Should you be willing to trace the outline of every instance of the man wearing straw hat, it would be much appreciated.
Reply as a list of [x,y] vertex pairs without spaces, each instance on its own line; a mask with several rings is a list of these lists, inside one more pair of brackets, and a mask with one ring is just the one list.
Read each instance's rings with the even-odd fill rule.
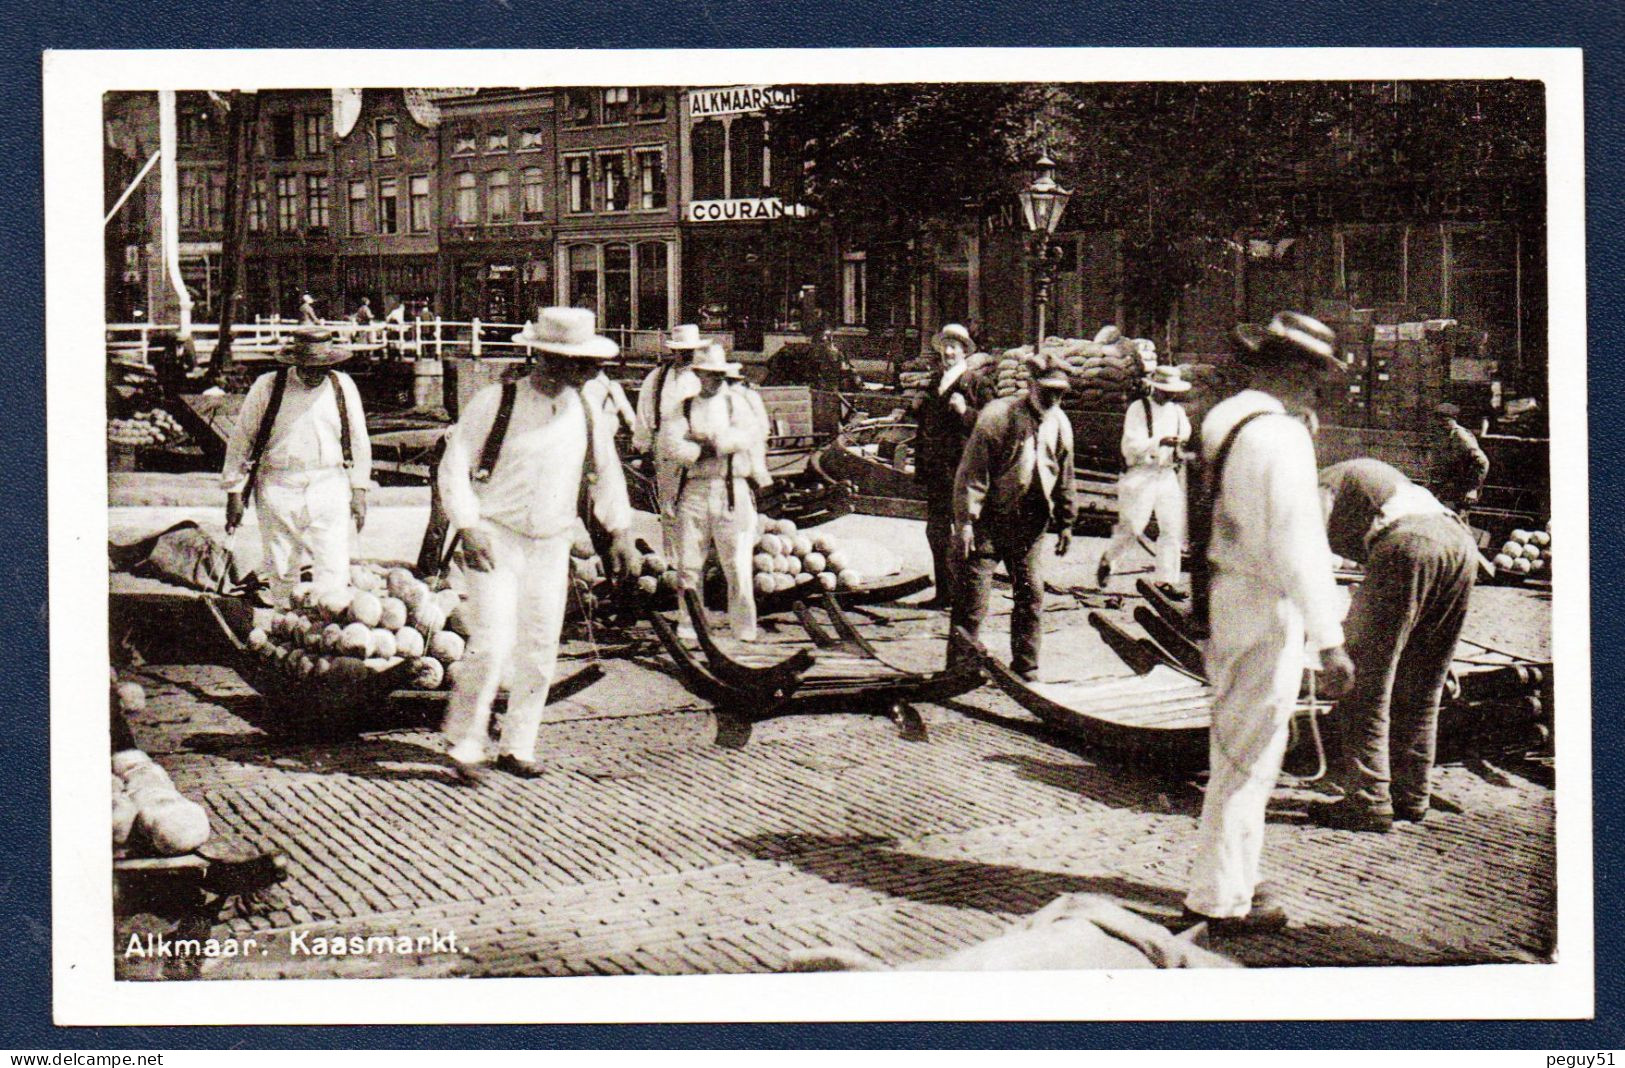
[[1175,366],[1159,365],[1147,379],[1150,394],[1132,403],[1125,416],[1120,448],[1126,465],[1117,485],[1117,520],[1113,535],[1101,557],[1096,572],[1096,584],[1103,589],[1110,577],[1114,563],[1133,547],[1155,514],[1159,526],[1156,547],[1156,583],[1163,592],[1179,600],[1186,596],[1177,587],[1181,572],[1181,556],[1186,528],[1186,502],[1180,476],[1184,450],[1192,434],[1190,421],[1176,398],[1191,388]]
[[968,359],[975,346],[969,331],[957,322],[945,325],[931,341],[940,363],[928,390],[916,406],[915,478],[924,491],[927,509],[925,533],[932,557],[935,591],[927,607],[946,608],[952,607],[955,572],[954,529],[954,477],[983,399],[975,389],[975,376],[968,376]]
[[292,587],[299,579],[302,552],[310,555],[314,584],[321,589],[340,588],[349,582],[351,519],[357,532],[364,526],[371,467],[371,452],[361,397],[351,377],[333,369],[353,352],[322,328],[297,329],[277,355],[284,368],[258,377],[246,397],[228,445],[221,483],[227,494],[226,529],[229,535],[241,524],[250,497],[255,493],[263,548],[262,566],[274,605],[287,608]]
[[706,556],[714,549],[727,582],[731,632],[737,640],[755,641],[757,628],[752,566],[757,520],[749,479],[755,472],[756,443],[766,430],[759,426],[755,407],[726,380],[741,373],[741,364],[728,361],[721,346],[713,343],[698,351],[689,367],[699,380],[699,392],[667,414],[661,430],[664,452],[678,467],[675,508],[678,518],[678,564],[683,588],[699,591]]
[[659,510],[663,552],[668,559],[676,559],[678,536],[675,502],[679,467],[663,452],[661,430],[666,414],[699,392],[699,381],[687,368],[687,360],[710,344],[693,324],[682,324],[674,327],[664,341],[665,357],[645,378],[638,392],[633,442],[635,451],[651,454],[655,474],[657,506]]
[[1250,387],[1216,405],[1203,420],[1201,439],[1205,476],[1192,570],[1197,620],[1212,623],[1203,658],[1213,691],[1209,773],[1182,923],[1208,922],[1210,932],[1235,934],[1279,930],[1287,924],[1287,914],[1258,887],[1267,805],[1278,778],[1305,666],[1316,670],[1319,695],[1336,699],[1349,689],[1355,669],[1346,651],[1319,492],[1313,440],[1306,426],[1322,383],[1344,371],[1332,329],[1307,315],[1282,311],[1261,334],[1238,333],[1237,359],[1251,370]]
[[444,727],[460,779],[472,785],[483,776],[491,704],[510,665],[512,682],[499,743],[498,768],[525,778],[541,774],[534,760],[538,734],[554,673],[569,581],[569,560],[578,514],[608,537],[610,570],[624,575],[634,555],[629,536],[631,513],[610,420],[583,399],[581,388],[619,349],[613,341],[597,334],[594,314],[587,309],[547,308],[513,340],[539,357],[528,375],[514,383],[489,385],[472,399],[449,435],[437,482],[458,546],[458,560],[472,628],[462,668],[455,679]]

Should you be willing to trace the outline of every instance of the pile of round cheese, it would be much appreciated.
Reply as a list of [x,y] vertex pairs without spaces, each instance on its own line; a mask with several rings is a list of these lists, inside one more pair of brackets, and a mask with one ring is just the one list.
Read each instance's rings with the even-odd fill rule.
[[208,815],[203,806],[179,794],[168,774],[145,753],[136,748],[112,754],[112,836],[115,847],[134,847],[136,838],[156,855],[173,856],[191,852],[206,842],[210,834]]
[[160,408],[154,408],[150,410],[137,412],[128,418],[108,420],[107,437],[111,444],[130,446],[156,446],[181,440],[185,435],[181,426],[168,412]]
[[1530,576],[1543,574],[1549,569],[1551,557],[1551,534],[1549,529],[1533,530],[1515,529],[1492,561],[1499,573],[1509,572],[1518,576]]
[[446,687],[448,669],[463,657],[468,630],[461,614],[461,594],[453,589],[433,590],[404,567],[387,570],[371,564],[352,567],[352,587],[319,592],[311,583],[301,583],[292,590],[290,611],[275,613],[266,629],[255,629],[249,636],[250,649],[298,679],[333,677],[333,681],[355,681],[365,673],[394,667],[404,659],[412,663],[412,686],[429,691]]
[[755,590],[759,593],[777,592],[815,583],[827,590],[854,588],[863,585],[863,576],[849,567],[845,554],[828,534],[810,536],[799,532],[792,521],[764,518],[760,522],[762,532],[757,540],[753,564]]

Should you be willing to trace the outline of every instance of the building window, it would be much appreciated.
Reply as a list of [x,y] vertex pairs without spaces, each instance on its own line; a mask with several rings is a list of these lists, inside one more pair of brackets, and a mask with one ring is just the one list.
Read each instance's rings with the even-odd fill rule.
[[663,149],[650,149],[637,151],[638,209],[648,211],[664,209],[667,205],[667,181]]
[[545,215],[545,201],[544,172],[542,167],[528,167],[522,171],[521,198],[521,218],[525,221],[541,221]]
[[602,89],[602,124],[623,124],[628,122],[630,94],[628,87]]
[[375,124],[376,144],[377,157],[381,159],[388,158],[394,158],[397,154],[397,122],[393,119],[386,118],[377,120]]
[[866,252],[847,252],[843,257],[842,268],[842,324],[850,326],[863,326],[866,320],[867,303]]
[[586,89],[570,89],[566,91],[563,124],[568,127],[579,127],[593,125],[593,91]]
[[1406,303],[1406,228],[1401,226],[1351,227],[1340,234],[1341,250],[1342,287],[1347,300],[1356,308],[1372,308],[1379,304]]
[[610,244],[602,248],[603,275],[603,304],[602,323],[607,328],[624,329],[632,327],[632,258],[630,245]]
[[271,122],[272,144],[272,154],[275,158],[286,159],[295,157],[296,145],[295,116],[291,114],[279,114],[272,117]]
[[508,223],[513,221],[510,193],[510,173],[504,170],[490,172],[487,176],[487,219],[492,224]]
[[736,198],[761,197],[765,181],[766,123],[760,116],[740,115],[735,118],[728,132],[730,171],[731,176],[729,195]]
[[597,247],[593,245],[573,245],[568,251],[569,304],[574,307],[585,308],[598,312],[598,276]]
[[180,145],[201,145],[208,137],[208,114],[203,111],[180,113],[177,124],[177,138]]
[[368,190],[366,180],[355,180],[348,183],[348,226],[350,234],[362,234],[369,230],[367,216]]
[[633,88],[634,100],[634,114],[639,121],[656,121],[664,119],[667,113],[666,93],[662,88]]
[[637,246],[637,275],[638,281],[637,326],[641,329],[668,329],[668,251],[665,242],[643,242]]
[[521,130],[519,136],[519,151],[540,151],[543,146],[543,131],[540,127]]
[[477,148],[477,138],[474,133],[467,131],[459,131],[454,135],[452,155],[457,156],[476,154]]
[[183,229],[203,230],[207,226],[208,206],[207,173],[203,170],[188,168],[180,171],[178,177],[180,224]]
[[726,132],[722,122],[716,119],[706,119],[693,124],[692,141],[694,200],[716,200],[725,198]]
[[279,175],[275,179],[277,224],[278,231],[284,233],[297,232],[299,219],[298,190],[298,178],[292,175]]
[[398,180],[394,178],[379,179],[378,188],[378,215],[379,233],[390,235],[398,233]]
[[591,161],[587,155],[565,157],[569,212],[575,214],[590,213],[593,209],[592,184],[590,171]]
[[409,223],[411,231],[415,233],[427,233],[430,228],[430,188],[429,179],[425,174],[409,178]]
[[506,152],[509,147],[509,135],[506,129],[488,131],[486,139],[486,152]]
[[626,211],[629,206],[629,192],[626,171],[626,158],[623,152],[600,154],[598,158],[601,204],[601,210],[605,212],[617,212]]
[[329,179],[327,175],[306,175],[307,226],[312,229],[326,229],[329,225]]
[[307,158],[314,158],[324,155],[328,150],[329,127],[329,115],[324,112],[304,114],[304,153]]
[[224,231],[225,204],[226,200],[225,192],[226,175],[223,169],[209,171],[208,206],[208,225],[211,230]]
[[461,225],[474,225],[478,219],[476,179],[474,173],[468,171],[458,172],[456,179],[456,190],[455,213],[457,223]]
[[255,178],[252,183],[252,187],[247,206],[247,220],[249,230],[253,232],[264,232],[267,221],[267,183],[265,178]]

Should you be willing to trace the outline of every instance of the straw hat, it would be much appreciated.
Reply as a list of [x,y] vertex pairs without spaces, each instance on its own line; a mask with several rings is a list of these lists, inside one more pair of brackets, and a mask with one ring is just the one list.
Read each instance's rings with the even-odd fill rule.
[[963,325],[956,323],[950,323],[943,326],[932,339],[931,345],[934,350],[940,354],[948,341],[958,341],[961,345],[964,353],[968,355],[975,350],[975,344],[968,330]]
[[664,343],[666,348],[673,350],[695,350],[703,348],[711,342],[700,335],[699,326],[692,324],[681,324],[672,328]]
[[1191,387],[1191,383],[1184,379],[1179,368],[1173,365],[1159,365],[1147,379],[1147,383],[1152,389],[1170,393],[1182,393],[1188,391]]
[[1337,341],[1335,331],[1317,319],[1297,312],[1284,311],[1277,314],[1262,332],[1249,325],[1238,327],[1236,333],[1242,361],[1255,365],[1271,364],[1287,360],[1306,360],[1314,363],[1323,371],[1345,372],[1348,365],[1337,356]]
[[619,352],[619,346],[612,340],[597,334],[595,314],[590,309],[558,307],[542,308],[536,321],[526,323],[523,330],[513,336],[513,341],[518,345],[553,355],[579,359],[606,360],[614,358]]
[[705,348],[696,350],[693,360],[688,368],[698,373],[714,373],[732,377],[737,377],[741,373],[742,363],[728,361],[721,345],[711,341]]
[[1065,363],[1057,357],[1044,354],[1036,354],[1027,356],[1026,361],[1031,370],[1032,380],[1041,386],[1064,391],[1070,391],[1072,387],[1071,375]]
[[317,328],[308,328],[293,331],[289,339],[277,353],[276,358],[279,362],[295,366],[314,367],[335,365],[349,359],[354,353],[353,349],[336,339],[333,331]]

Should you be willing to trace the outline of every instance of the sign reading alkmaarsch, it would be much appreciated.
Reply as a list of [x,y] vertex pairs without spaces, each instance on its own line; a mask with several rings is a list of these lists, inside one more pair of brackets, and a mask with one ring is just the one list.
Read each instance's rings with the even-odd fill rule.
[[700,118],[761,111],[789,106],[795,99],[794,89],[768,86],[738,86],[725,88],[691,90],[689,96],[691,117]]
[[690,201],[687,207],[686,221],[694,223],[766,220],[785,218],[804,218],[810,213],[806,205],[786,204],[776,197]]

